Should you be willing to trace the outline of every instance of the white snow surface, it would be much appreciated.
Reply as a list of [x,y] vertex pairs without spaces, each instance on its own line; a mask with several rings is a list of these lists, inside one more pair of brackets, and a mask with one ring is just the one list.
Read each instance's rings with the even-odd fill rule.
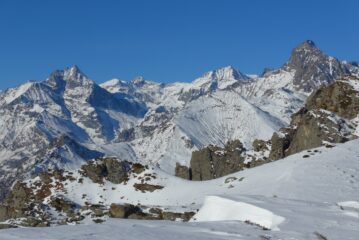
[[[144,193],[136,191],[132,186],[137,180],[133,178],[126,184],[115,185],[107,181],[102,185],[93,183],[85,177],[83,184],[68,181],[65,185],[66,197],[77,203],[82,204],[86,201],[95,203],[101,200],[105,204],[124,202],[149,206],[158,206],[179,211],[200,210],[190,223],[155,221],[142,221],[109,219],[103,224],[95,224],[88,222],[83,225],[29,229],[9,229],[0,231],[0,239],[45,239],[113,239],[115,235],[117,239],[257,239],[307,239],[320,239],[319,236],[324,236],[328,239],[349,240],[356,240],[359,233],[358,202],[359,195],[359,140],[354,140],[343,144],[339,144],[333,148],[322,147],[310,152],[305,151],[274,162],[240,172],[218,179],[201,182],[193,182],[174,177],[156,168],[150,169],[142,174],[151,173],[157,175],[150,183],[165,186],[162,190]],[[265,230],[261,227],[267,227],[273,230]],[[83,194],[87,194],[86,198],[82,199]],[[302,158],[308,154],[310,158]],[[195,219],[199,220],[204,222],[196,222]]]
[[241,202],[236,201],[216,196],[209,196],[205,198],[204,204],[197,214],[193,217],[193,221],[205,222],[208,221],[232,221],[236,220],[241,221],[248,221],[259,225],[266,228],[275,230],[279,230],[278,225],[282,223],[285,219],[280,216],[278,216],[267,210],[247,203]]

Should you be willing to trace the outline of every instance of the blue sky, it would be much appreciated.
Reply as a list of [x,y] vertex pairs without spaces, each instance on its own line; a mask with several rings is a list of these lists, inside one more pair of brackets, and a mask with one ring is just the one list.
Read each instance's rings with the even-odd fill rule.
[[128,80],[139,75],[161,82],[190,81],[209,70],[228,65],[232,65],[245,73],[260,73],[264,67],[279,67],[288,59],[291,49],[306,39],[313,39],[320,48],[331,55],[348,60],[359,60],[358,45],[359,41],[358,20],[359,1],[355,0],[328,1],[298,0],[241,0],[118,0],[0,0],[0,89],[15,86],[29,79],[43,80],[54,70],[77,64],[89,76],[99,83],[115,77]]

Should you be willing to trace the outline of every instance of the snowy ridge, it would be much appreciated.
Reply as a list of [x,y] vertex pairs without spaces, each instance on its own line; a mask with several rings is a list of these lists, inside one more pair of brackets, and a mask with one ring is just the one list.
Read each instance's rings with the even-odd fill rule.
[[[230,66],[211,71],[190,83],[181,83],[161,84],[138,77],[129,82],[116,79],[98,85],[88,77],[76,66],[64,70],[54,71],[47,80],[40,82],[29,82],[17,87],[0,93],[0,171],[3,181],[11,183],[15,179],[40,168],[53,167],[72,169],[77,167],[84,160],[103,155],[116,156],[124,160],[157,164],[165,171],[172,174],[177,162],[183,165],[188,165],[193,151],[211,144],[222,146],[228,141],[238,139],[250,150],[252,141],[258,138],[268,140],[273,132],[289,123],[291,115],[303,106],[308,94],[308,86],[314,87],[331,82],[335,77],[345,73],[358,73],[358,67],[354,64],[339,61],[324,54],[310,42],[305,42],[294,50],[288,62],[280,69],[268,71],[258,77],[249,77]],[[316,72],[306,71],[307,64],[323,64],[324,68],[316,68]],[[8,185],[2,187],[0,183],[1,188],[6,189]]]

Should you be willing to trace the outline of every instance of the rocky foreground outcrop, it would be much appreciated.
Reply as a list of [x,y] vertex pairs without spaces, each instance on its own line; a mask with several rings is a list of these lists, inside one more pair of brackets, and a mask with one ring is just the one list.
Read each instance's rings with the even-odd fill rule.
[[[138,192],[142,194],[151,193],[155,191],[160,191],[165,187],[152,183],[157,177],[155,172],[148,166],[137,163],[133,163],[116,159],[111,157],[103,157],[89,161],[76,171],[51,170],[40,173],[34,178],[21,182],[17,182],[13,187],[9,195],[6,199],[0,206],[0,228],[6,228],[20,226],[41,227],[53,225],[71,224],[78,223],[86,219],[90,219],[97,223],[105,222],[108,217],[117,218],[164,220],[179,220],[188,221],[195,213],[190,211],[173,212],[168,209],[162,209],[161,207],[145,206],[139,204],[135,205],[127,203],[118,203],[117,201],[124,202],[121,198],[117,197],[106,201],[100,194],[104,191],[111,191],[115,194],[117,185],[127,186],[132,189],[132,192]],[[89,198],[84,193],[81,198],[80,188],[88,189],[87,193],[91,193],[92,189],[97,189],[93,186],[97,186],[101,191],[95,195],[95,198]],[[68,192],[73,190],[72,194]]]
[[324,145],[329,147],[336,143],[342,143],[356,138],[355,131],[357,124],[355,120],[359,113],[359,92],[355,85],[359,84],[359,79],[355,77],[351,76],[341,78],[332,84],[321,88],[315,92],[311,94],[306,103],[305,107],[292,116],[292,120],[289,127],[280,129],[278,132],[274,133],[271,139],[271,145],[270,159],[275,160],[309,149],[319,147]]
[[243,145],[238,139],[227,143],[223,148],[221,147],[211,145],[192,153],[192,157],[190,163],[190,167],[183,166],[178,163],[177,162],[175,171],[177,176],[185,179],[197,181],[202,181],[214,179],[225,176],[232,173],[240,171],[247,168],[260,165],[267,162],[266,152],[268,151],[268,142],[261,140],[255,140],[253,143],[254,153],[250,153],[245,149]]

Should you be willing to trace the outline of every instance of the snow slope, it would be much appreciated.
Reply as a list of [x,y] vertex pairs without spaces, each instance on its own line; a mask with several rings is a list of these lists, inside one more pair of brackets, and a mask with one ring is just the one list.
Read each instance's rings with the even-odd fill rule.
[[285,219],[282,217],[274,214],[266,209],[260,208],[250,204],[236,201],[215,196],[209,196],[205,199],[203,207],[199,211],[193,218],[193,221],[205,222],[212,221],[235,221],[235,220],[244,222],[247,221],[257,224],[268,229],[279,230],[278,225],[282,223]]
[[[101,201],[107,204],[114,202],[125,202],[150,206],[157,206],[185,211],[198,209],[203,206],[190,223],[151,221],[127,221],[110,219],[104,224],[88,226],[89,222],[84,225],[74,227],[68,226],[43,229],[19,229],[1,230],[0,239],[97,239],[111,239],[114,235],[119,239],[159,239],[168,237],[172,234],[174,239],[245,239],[294,239],[325,239],[320,236],[330,239],[357,239],[359,232],[358,200],[359,176],[359,140],[354,140],[344,144],[340,144],[332,148],[320,148],[295,154],[284,159],[240,172],[218,179],[201,182],[193,182],[173,177],[156,168],[147,170],[144,174],[151,172],[157,176],[149,183],[165,186],[162,190],[144,193],[135,190],[132,186],[137,180],[133,178],[126,184],[115,185],[109,182],[102,185],[93,183],[85,178],[83,185],[75,181],[64,184],[67,197],[81,205],[86,201],[95,203]],[[271,232],[262,227],[271,228]],[[82,199],[83,194],[87,194],[86,198]],[[302,158],[308,154],[310,158]]]

